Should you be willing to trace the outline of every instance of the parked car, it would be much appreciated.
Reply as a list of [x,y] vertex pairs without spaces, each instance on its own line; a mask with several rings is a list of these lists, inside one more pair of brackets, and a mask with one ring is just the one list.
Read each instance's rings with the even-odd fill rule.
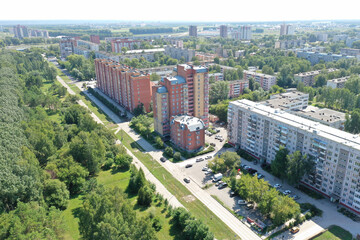
[[293,196],[289,196],[293,199],[296,200],[300,199],[300,197],[296,195],[291,195]]
[[190,183],[190,179],[188,178],[184,178],[184,182],[189,183]]
[[273,187],[276,189],[279,189],[283,186],[280,184],[275,184]]
[[263,179],[265,176],[261,174],[258,174],[257,177],[259,179]]
[[242,164],[241,163],[240,168],[245,169],[247,166],[248,165]]
[[210,169],[209,168],[205,174],[206,175],[210,175],[214,172]]
[[221,131],[218,129],[213,129],[217,132],[215,133],[219,133]]
[[192,164],[187,164],[185,167],[185,168],[189,168],[193,166]]
[[254,207],[255,206],[251,203],[248,203],[246,206],[247,209],[250,210],[248,209],[253,209]]
[[251,168],[247,170],[249,174],[255,175],[254,174],[258,172],[256,171],[258,170],[254,169]]
[[293,234],[297,233],[297,231],[298,233],[300,229],[298,228],[300,227],[294,227],[290,229],[290,232]]
[[205,167],[202,168],[202,171],[208,171],[209,169],[209,168],[205,166]]
[[217,145],[214,143],[210,143],[211,146],[215,147]]
[[220,142],[224,142],[222,141],[225,139],[221,138],[219,140]]
[[224,182],[220,181],[217,181],[215,184],[215,186],[218,186]]
[[161,157],[160,160],[162,162],[166,162],[168,160],[164,157]]
[[205,160],[203,158],[199,158],[195,160],[197,161],[195,162],[200,162]]
[[225,182],[219,185],[219,189],[222,189],[228,186],[229,185]]
[[241,199],[240,200],[239,199],[237,203],[239,204],[237,205],[246,205],[247,203],[247,201]]
[[207,160],[212,158],[212,156],[210,155],[204,158]]
[[230,197],[234,197],[235,196],[235,192],[233,191],[230,192]]
[[282,193],[285,195],[287,195],[291,194],[291,190],[286,190]]

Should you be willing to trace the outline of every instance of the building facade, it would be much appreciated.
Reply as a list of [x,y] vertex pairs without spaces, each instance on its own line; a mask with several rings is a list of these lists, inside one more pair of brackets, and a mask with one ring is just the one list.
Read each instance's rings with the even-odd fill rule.
[[327,87],[330,87],[334,89],[337,88],[344,88],[345,86],[346,81],[351,77],[349,76],[344,77],[335,79],[327,80]]
[[205,142],[205,126],[204,122],[200,119],[195,117],[184,115],[179,116],[175,116],[171,117],[170,122],[170,126],[171,130],[170,137],[171,141],[179,148],[188,152],[193,152],[198,151],[204,148]]
[[103,59],[95,59],[95,69],[97,81],[97,87],[104,93],[108,96],[131,112],[137,107],[142,104],[147,112],[150,112],[150,108],[152,92],[152,84],[150,81],[150,74],[143,74],[142,72],[132,68],[122,65],[117,62]]
[[298,91],[289,91],[289,92],[272,95],[269,97],[271,98],[260,103],[275,109],[280,109],[286,111],[298,111],[304,109],[308,106],[309,94],[300,92]]
[[295,74],[294,77],[295,82],[300,82],[304,83],[305,86],[313,86],[315,83],[315,77],[321,73],[320,71],[309,71],[311,72],[306,72]]
[[229,37],[228,36],[228,27],[225,25],[221,25],[220,28],[220,37],[225,38]]
[[258,82],[262,88],[266,91],[270,90],[270,88],[274,85],[276,85],[276,77],[274,76],[269,75],[245,70],[243,72],[243,79],[249,81],[249,78],[252,78],[256,81],[254,82]]
[[251,40],[252,38],[252,31],[251,26],[240,26],[239,29],[232,32],[232,38],[236,39],[237,40]]
[[98,35],[90,35],[90,42],[97,44],[100,44],[100,36]]
[[137,45],[138,47],[139,48],[142,41],[141,40],[123,39],[113,39],[115,40],[111,40],[112,53],[113,52],[118,53],[122,53],[122,48],[124,47],[128,49],[126,50],[132,50],[134,49],[134,45]]
[[247,80],[237,80],[233,81],[230,81],[229,84],[229,89],[228,98],[235,98],[240,96],[243,92],[245,88],[249,88],[249,81]]
[[70,55],[74,53],[74,48],[77,47],[77,41],[75,38],[71,37],[62,37],[59,43],[60,47],[60,55],[62,59],[63,59]]
[[239,100],[230,103],[228,111],[228,130],[229,142],[234,145],[243,149],[257,158],[261,159],[269,163],[274,160],[276,154],[280,146],[284,146],[292,153],[298,150],[303,154],[310,156],[314,159],[315,163],[313,170],[306,176],[302,180],[303,183],[328,197],[333,201],[338,200],[341,204],[360,214],[360,139],[358,135],[354,135],[286,112],[268,107],[248,100]]
[[183,115],[187,115],[199,118],[203,121],[207,128],[209,123],[208,117],[209,111],[209,86],[208,69],[201,66],[194,66],[185,64],[181,64],[175,69],[173,76],[164,77],[156,86],[153,86],[153,95],[154,127],[157,132],[163,136],[169,136],[170,132],[170,119],[172,116]]
[[318,64],[321,61],[328,62],[337,61],[341,59],[350,59],[354,58],[356,57],[352,56],[337,54],[328,53],[310,52],[300,51],[298,52],[297,53],[297,57],[306,59],[306,60],[310,61],[312,65]]
[[13,27],[14,37],[17,38],[22,39],[27,37],[31,37],[29,35],[29,31],[27,27],[22,25],[17,25]]
[[197,26],[191,25],[189,27],[189,36],[192,37],[197,37]]
[[164,54],[169,56],[172,58],[180,60],[183,57],[185,60],[185,62],[189,62],[195,55],[195,50],[182,48],[179,47],[167,46],[165,48]]
[[293,35],[295,33],[295,29],[293,25],[289,25],[284,23],[284,25],[283,23],[280,27],[280,36],[287,35]]

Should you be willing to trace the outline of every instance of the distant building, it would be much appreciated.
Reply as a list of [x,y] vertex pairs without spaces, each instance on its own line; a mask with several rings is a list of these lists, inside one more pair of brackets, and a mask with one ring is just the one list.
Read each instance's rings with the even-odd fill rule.
[[280,36],[287,35],[294,35],[295,31],[295,29],[293,25],[289,25],[284,23],[284,25],[283,23],[280,27]]
[[328,126],[342,130],[344,129],[344,125],[346,120],[345,115],[345,113],[339,112],[331,109],[325,108],[319,108],[312,106],[308,106],[307,108],[300,110],[302,111],[297,111],[291,112],[294,114],[301,117],[317,122],[321,123]]
[[280,109],[286,111],[302,110],[303,109],[307,107],[308,105],[309,94],[300,92],[298,91],[293,91],[289,92],[272,95],[269,100],[262,101],[261,103],[272,108],[276,109]]
[[77,46],[74,46],[74,54],[82,55],[87,58],[89,58],[91,52],[95,52],[99,51],[99,45],[94,43],[82,40],[78,40],[77,42]]
[[262,88],[266,91],[270,90],[270,88],[274,85],[276,85],[276,77],[274,76],[269,75],[265,74],[248,71],[244,70],[243,73],[244,80],[250,81],[248,80],[252,77],[255,81],[256,82],[258,82]]
[[229,37],[228,36],[228,27],[225,25],[221,25],[220,28],[220,37],[225,38]]
[[309,52],[300,51],[298,52],[297,53],[297,57],[302,58],[303,58],[310,61],[312,65],[314,65],[318,63],[322,60],[322,61],[327,62],[337,61],[341,59],[350,59],[355,57],[353,56],[344,55],[328,53]]
[[3,32],[4,31],[3,26],[0,25],[0,32]]
[[347,48],[343,48],[341,49],[340,50],[340,54],[345,55],[354,56],[356,57],[360,55],[360,49]]
[[17,25],[13,27],[14,37],[17,38],[21,39],[29,37],[29,31],[27,27],[22,25]]
[[330,87],[334,89],[337,88],[344,88],[345,86],[346,81],[351,77],[349,76],[345,76],[345,77],[334,79],[328,80],[327,83],[327,87]]
[[100,36],[98,35],[90,35],[90,40],[91,42],[96,44],[100,44]]
[[245,52],[245,50],[237,50],[239,51],[235,51],[235,56],[236,58],[244,56]]
[[77,40],[75,38],[71,37],[62,37],[59,43],[60,47],[60,55],[62,59],[63,59],[70,55],[74,53],[74,49],[77,45]]
[[122,48],[125,47],[128,49],[126,50],[132,50],[134,49],[134,45],[137,45],[138,47],[139,48],[142,41],[141,40],[123,39],[116,39],[111,41],[112,52],[118,53],[122,53]]
[[181,115],[187,115],[199,118],[203,121],[206,127],[208,126],[209,122],[208,118],[209,110],[209,88],[208,69],[201,66],[194,66],[180,63],[174,71],[174,76],[169,76],[162,79],[152,90],[154,121],[154,127],[156,132],[163,136],[170,136],[170,120],[172,116]]
[[345,43],[347,47],[354,47],[352,46],[354,42],[360,41],[360,38],[358,37],[349,37],[347,38]]
[[305,41],[303,40],[282,40],[280,41],[276,41],[275,44],[275,48],[278,49],[285,49],[294,48],[303,47],[305,43]]
[[247,80],[234,80],[229,82],[229,89],[228,98],[235,98],[240,96],[243,92],[245,88],[249,88],[249,81]]
[[223,77],[224,77],[223,73],[210,73],[212,74],[208,74],[209,78],[209,80],[213,77],[215,81],[220,81],[224,80]]
[[324,33],[318,33],[317,36],[317,40],[319,41],[326,42],[328,37],[328,34]]
[[300,82],[304,83],[305,86],[313,86],[315,83],[315,77],[321,73],[321,71],[309,71],[311,72],[306,72],[295,74],[294,77],[295,82]]
[[333,38],[333,42],[343,41],[347,41],[346,40],[348,37],[349,36],[345,34],[341,34],[339,35],[335,35]]
[[237,40],[251,40],[252,38],[252,33],[251,26],[240,26],[239,29],[232,32],[232,38],[236,39]]
[[195,117],[184,115],[178,116],[172,116],[170,120],[170,126],[171,130],[170,135],[171,142],[175,144],[179,148],[188,152],[194,152],[203,149],[205,142],[205,126],[204,122],[200,119]]
[[150,81],[150,75],[129,67],[122,65],[117,62],[107,60],[103,59],[95,59],[95,70],[97,81],[97,86],[101,91],[131,112],[142,103],[146,111],[146,112],[150,112],[150,108],[152,92],[152,84]]
[[189,27],[189,36],[192,37],[197,37],[197,26],[191,25]]
[[49,38],[49,34],[47,30],[42,30],[30,29],[29,32],[29,37],[36,37]]
[[169,56],[172,58],[180,60],[183,56],[185,60],[185,62],[189,62],[195,55],[195,50],[189,49],[180,48],[178,47],[167,46],[166,45],[164,54]]

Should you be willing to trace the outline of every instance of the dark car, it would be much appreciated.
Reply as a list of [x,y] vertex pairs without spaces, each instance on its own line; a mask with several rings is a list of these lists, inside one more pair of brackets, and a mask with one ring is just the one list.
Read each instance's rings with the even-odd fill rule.
[[192,164],[187,164],[185,167],[185,168],[189,168],[193,166]]
[[230,197],[234,197],[235,196],[235,192],[233,191],[230,192]]
[[257,171],[257,170],[251,168],[247,170],[248,172],[249,173],[253,175],[258,172]]
[[162,162],[166,162],[168,160],[164,157],[161,157],[160,160]]
[[189,183],[190,183],[190,179],[188,178],[184,178],[184,182]]

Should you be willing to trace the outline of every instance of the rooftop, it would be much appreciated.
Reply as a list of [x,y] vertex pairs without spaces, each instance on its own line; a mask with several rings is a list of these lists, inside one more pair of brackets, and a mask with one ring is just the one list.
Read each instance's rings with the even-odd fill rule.
[[170,76],[166,78],[171,82],[171,85],[181,84],[186,83],[186,82],[185,78],[184,78],[180,76],[176,75],[177,76]]
[[250,71],[244,70],[243,72],[246,74],[254,75],[259,76],[261,76],[269,78],[275,78],[275,76],[264,74]]
[[351,77],[349,76],[345,76],[345,77],[334,79],[328,80],[328,82],[338,83],[345,82]]
[[167,87],[162,86],[157,89],[157,93],[167,93],[168,92],[166,88]]
[[338,121],[345,121],[345,113],[339,112],[331,109],[325,108],[318,108],[313,106],[309,106],[301,111],[295,112],[298,113],[296,114],[301,116],[301,115],[319,120],[320,121],[326,122],[330,123]]
[[182,125],[186,125],[190,132],[197,131],[205,128],[205,126],[204,122],[200,119],[196,117],[186,115],[183,115],[179,116],[175,116],[173,120],[180,123]]
[[338,143],[357,150],[360,150],[360,139],[358,135],[351,134],[325,125],[311,120],[306,119],[302,117],[276,109],[258,103],[243,99],[231,102],[229,108],[233,105],[241,107],[246,109],[257,114],[265,116],[273,119],[279,122],[295,127],[324,138]]

